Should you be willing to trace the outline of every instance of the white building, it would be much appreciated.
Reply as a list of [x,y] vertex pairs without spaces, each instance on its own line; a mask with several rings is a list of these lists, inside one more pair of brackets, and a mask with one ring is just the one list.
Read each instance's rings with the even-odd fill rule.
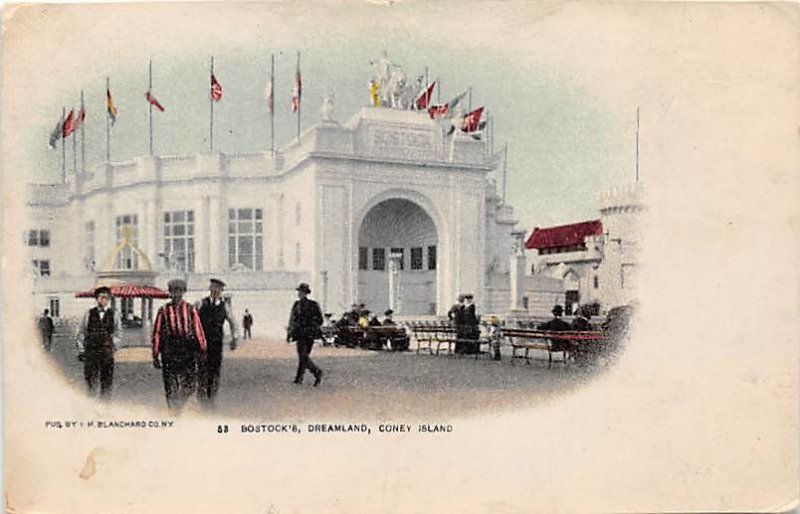
[[532,250],[529,254],[531,277],[545,277],[561,281],[561,295],[553,294],[555,285],[551,283],[546,291],[540,286],[533,286],[528,294],[550,297],[554,300],[565,307],[567,315],[572,314],[576,306],[597,304],[601,313],[615,306],[631,303],[635,299],[634,295],[638,242],[638,223],[640,214],[644,208],[642,187],[638,183],[615,189],[599,194],[599,219],[559,226],[534,229],[527,241],[526,248]]
[[[297,283],[307,281],[325,310],[340,314],[354,301],[366,303],[371,310],[381,312],[392,304],[400,315],[412,316],[445,313],[459,292],[472,292],[485,312],[504,312],[509,306],[508,267],[515,221],[512,208],[502,204],[489,175],[496,165],[487,142],[461,136],[450,137],[425,113],[384,108],[364,108],[343,125],[331,120],[329,105],[325,118],[282,151],[239,155],[208,153],[185,156],[147,156],[124,162],[106,162],[60,185],[30,185],[29,243],[35,276],[32,286],[36,309],[49,307],[60,317],[78,316],[89,304],[74,298],[75,292],[92,288],[100,270],[141,268],[140,257],[128,249],[118,252],[112,262],[103,262],[123,240],[124,226],[130,226],[133,239],[158,272],[155,285],[164,288],[168,279],[176,275],[188,279],[188,299],[200,298],[211,276],[225,280],[236,314],[248,307],[254,315],[256,332],[284,327]],[[390,299],[390,280],[395,295]]]

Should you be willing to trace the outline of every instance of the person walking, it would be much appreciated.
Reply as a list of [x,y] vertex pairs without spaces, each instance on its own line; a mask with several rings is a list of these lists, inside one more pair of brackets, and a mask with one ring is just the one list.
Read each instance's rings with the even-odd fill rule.
[[204,402],[213,402],[219,390],[223,352],[224,322],[228,322],[231,334],[230,350],[235,350],[237,346],[238,332],[230,306],[221,296],[226,283],[218,279],[211,277],[209,285],[209,295],[195,305],[201,322],[207,345],[206,358],[200,361],[198,366],[199,378],[199,398]]
[[120,316],[115,310],[109,307],[111,292],[108,287],[102,286],[95,289],[96,306],[89,309],[84,315],[80,324],[76,341],[78,352],[78,359],[82,361],[84,366],[84,376],[89,393],[93,395],[97,389],[98,381],[100,386],[100,397],[106,400],[110,398],[113,380],[115,351],[120,347],[122,339],[122,328]]
[[49,309],[45,308],[42,315],[39,319],[37,323],[44,348],[49,352],[52,348],[52,338],[54,330],[54,323],[52,318],[49,313]]
[[197,361],[204,359],[207,347],[204,333],[200,318],[195,307],[182,299],[186,289],[186,281],[179,279],[169,280],[168,286],[170,301],[158,309],[152,335],[152,344],[153,366],[157,369],[161,369],[167,405],[172,412],[179,412],[197,388]]
[[296,288],[298,300],[294,302],[290,315],[287,333],[287,342],[295,341],[298,355],[298,366],[294,384],[302,384],[305,371],[309,370],[315,378],[314,387],[319,386],[324,372],[311,360],[310,355],[315,339],[321,337],[322,314],[318,303],[307,296],[312,292],[307,283],[302,283]]
[[247,308],[245,312],[242,323],[243,329],[243,339],[252,339],[251,328],[253,324],[253,317]]

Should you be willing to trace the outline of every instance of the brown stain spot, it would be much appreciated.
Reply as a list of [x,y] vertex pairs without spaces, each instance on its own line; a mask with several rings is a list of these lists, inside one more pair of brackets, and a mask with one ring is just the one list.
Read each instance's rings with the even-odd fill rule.
[[93,448],[89,453],[86,458],[84,465],[80,473],[79,472],[79,477],[84,480],[87,480],[93,476],[96,472],[96,466],[95,457],[98,453],[98,448]]

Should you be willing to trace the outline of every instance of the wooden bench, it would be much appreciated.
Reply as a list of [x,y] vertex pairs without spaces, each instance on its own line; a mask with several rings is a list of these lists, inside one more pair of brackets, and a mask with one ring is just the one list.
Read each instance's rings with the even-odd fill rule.
[[378,343],[382,347],[386,342],[390,342],[393,350],[403,349],[407,349],[409,344],[409,339],[406,331],[403,327],[394,325],[395,326],[368,326],[364,331],[364,338],[372,344],[371,347]]
[[456,332],[454,327],[447,325],[438,324],[434,325],[412,325],[411,330],[417,344],[416,349],[417,354],[426,349],[432,356],[434,352],[433,346],[436,345],[435,354],[438,355],[442,350],[442,345],[448,353],[452,354],[455,341]]
[[[512,348],[512,364],[516,358],[524,358],[529,365],[531,363],[530,350],[537,350],[548,351],[548,369],[552,366],[554,353],[561,353],[565,365],[567,364],[571,353],[578,351],[587,351],[590,345],[602,344],[606,341],[603,332],[587,331],[547,331],[528,329],[502,329],[502,336]],[[524,350],[524,355],[517,355],[518,350]]]

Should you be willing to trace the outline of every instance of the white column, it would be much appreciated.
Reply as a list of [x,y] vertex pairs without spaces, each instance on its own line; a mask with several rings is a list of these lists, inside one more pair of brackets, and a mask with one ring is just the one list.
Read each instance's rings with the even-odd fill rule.
[[389,308],[394,311],[401,312],[400,277],[400,254],[390,254],[387,268],[388,280]]
[[526,261],[524,253],[524,244],[523,240],[525,233],[520,231],[516,231],[511,233],[514,240],[514,248],[510,260],[510,309],[511,313],[525,312],[523,299],[525,291],[525,271]]

